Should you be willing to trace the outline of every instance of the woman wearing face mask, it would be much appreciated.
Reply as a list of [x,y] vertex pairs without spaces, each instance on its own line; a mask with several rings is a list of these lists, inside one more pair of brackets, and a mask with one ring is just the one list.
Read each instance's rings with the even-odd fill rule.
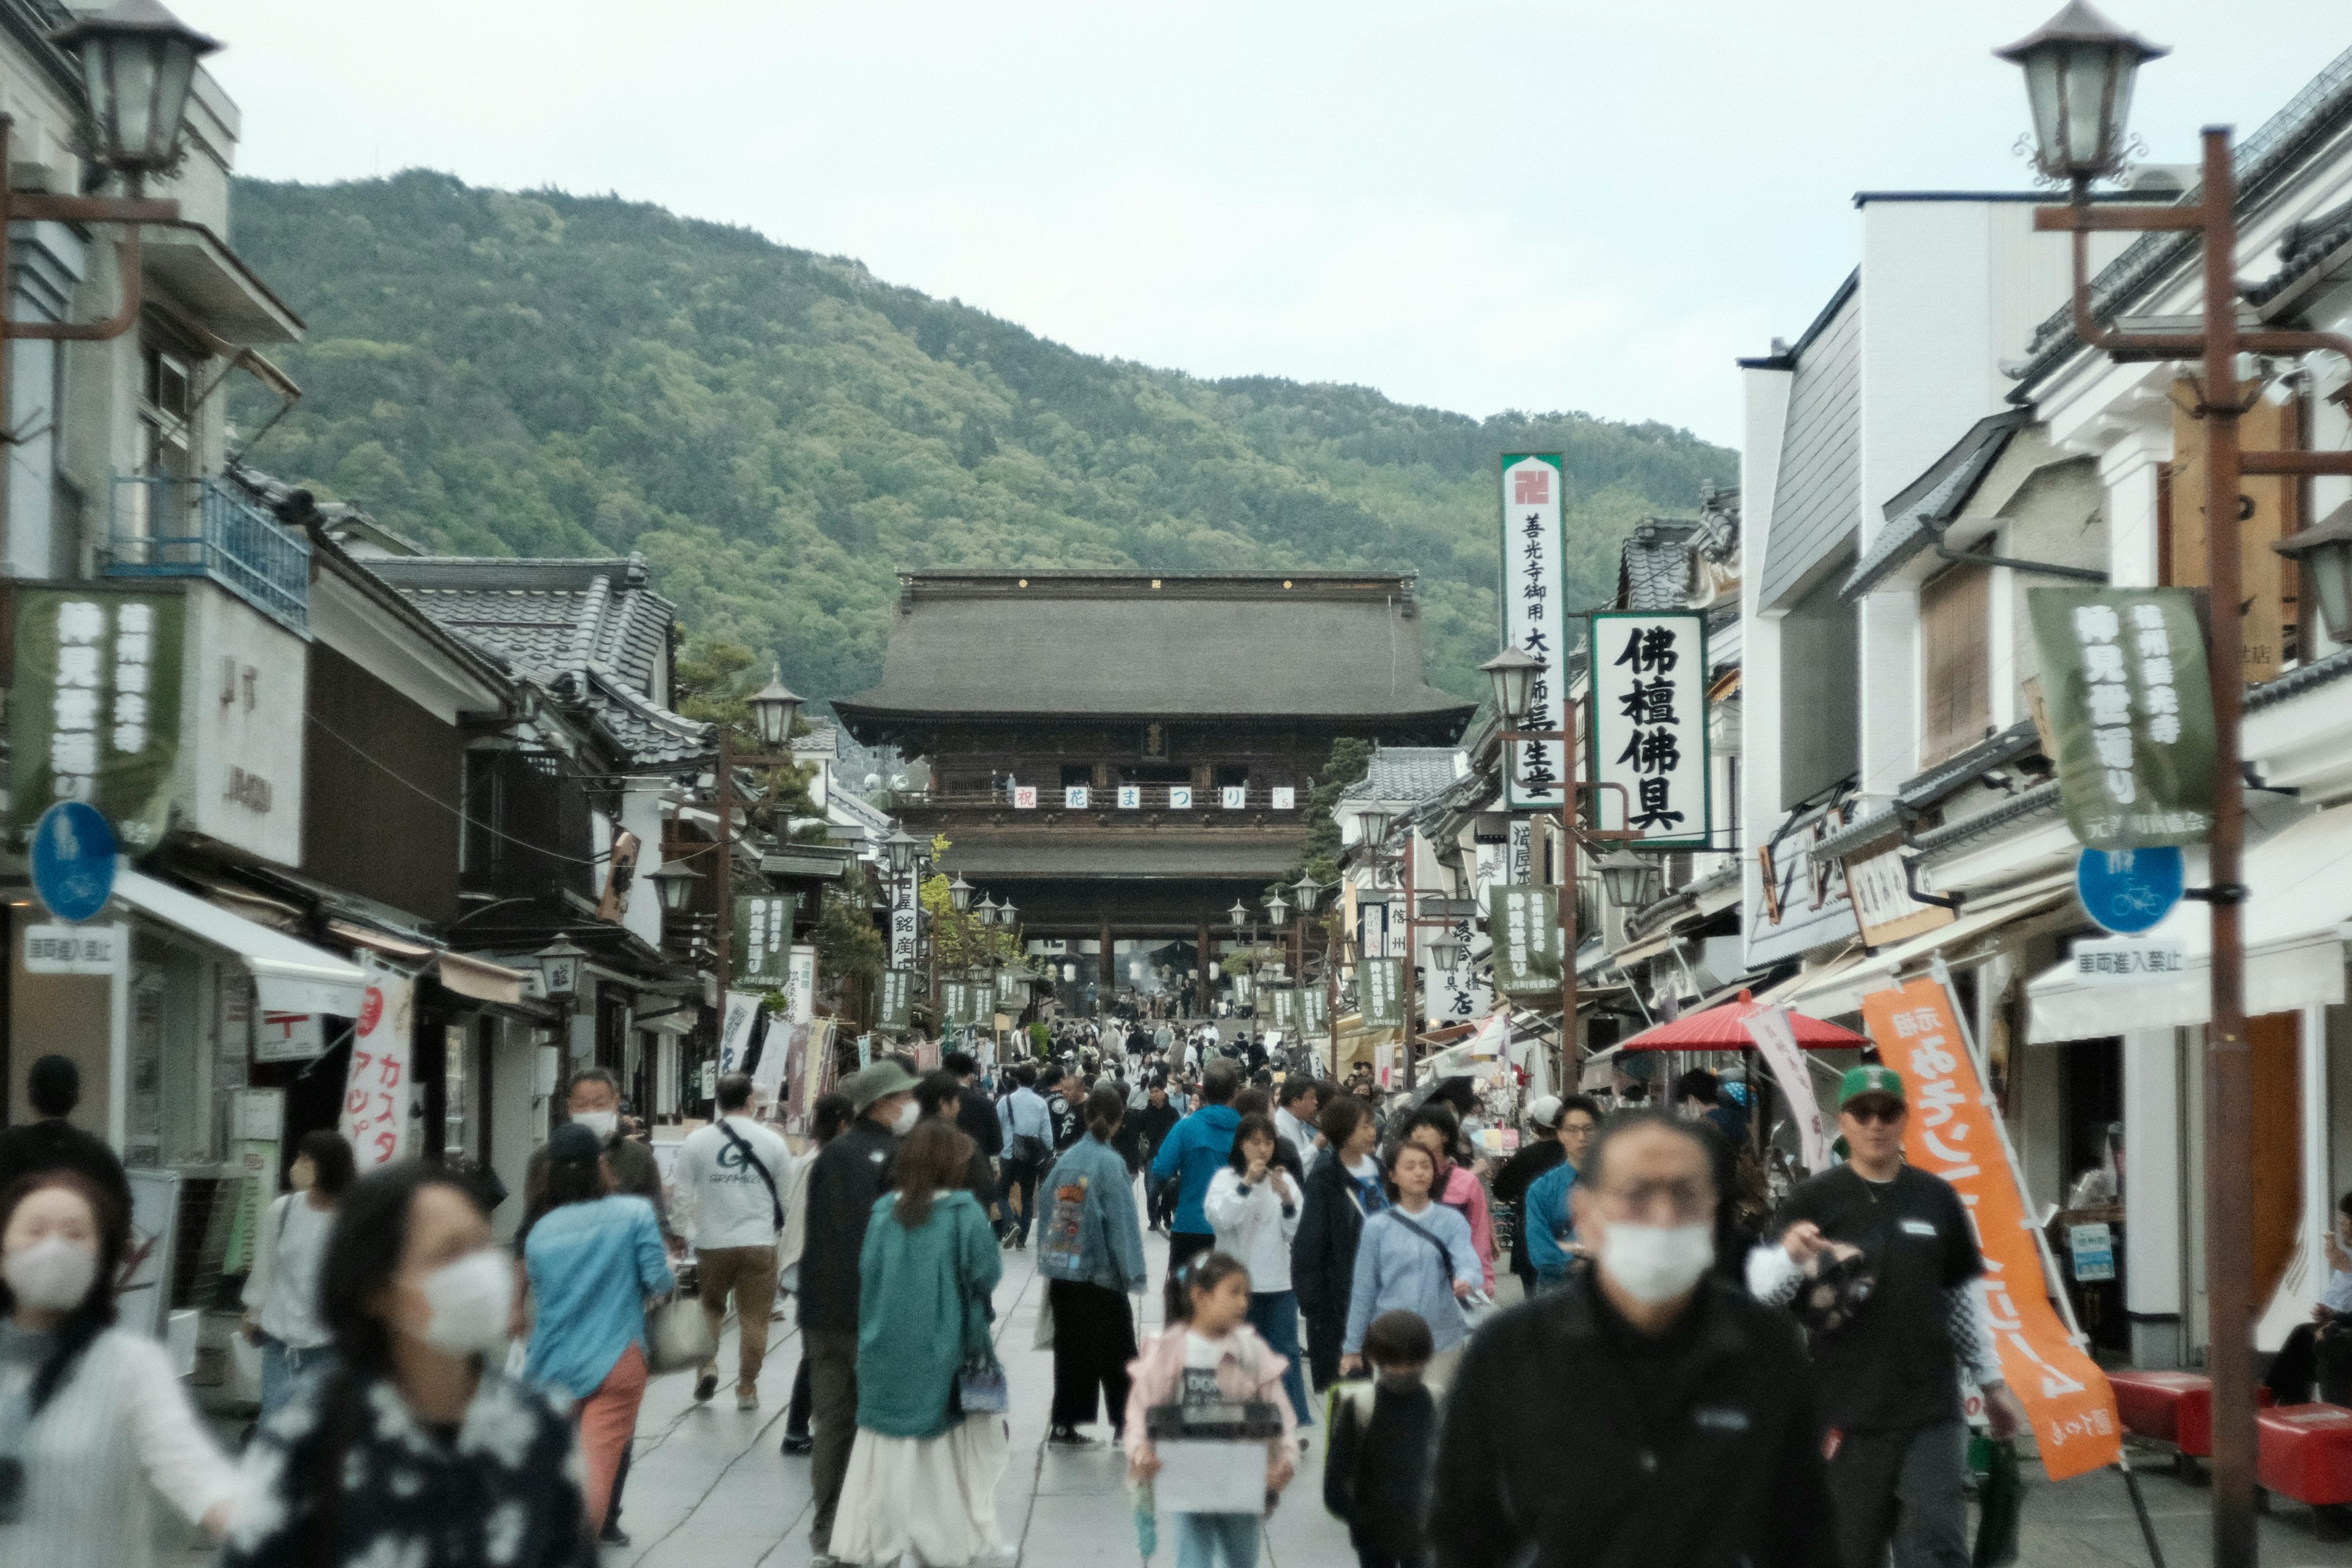
[[548,1397],[506,1378],[492,1365],[504,1352],[514,1284],[511,1261],[497,1247],[472,1191],[439,1168],[411,1163],[383,1168],[353,1183],[344,1194],[320,1273],[320,1314],[332,1338],[335,1365],[298,1388],[289,1405],[262,1425],[245,1458],[245,1488],[231,1521],[221,1568],[337,1568],[345,1564],[398,1563],[404,1568],[459,1568],[486,1561],[486,1546],[518,1568],[583,1568],[593,1562],[567,1421]]
[[272,1202],[258,1222],[256,1258],[241,1298],[247,1309],[242,1330],[262,1352],[260,1415],[265,1420],[286,1404],[299,1380],[331,1357],[331,1337],[318,1312],[320,1273],[340,1197],[355,1177],[354,1158],[349,1142],[334,1130],[316,1130],[301,1138],[289,1174],[291,1191]]
[[575,1121],[558,1128],[551,1139],[543,1211],[530,1222],[522,1243],[529,1286],[536,1310],[525,1369],[526,1379],[573,1398],[587,1479],[586,1493],[592,1526],[601,1532],[615,1474],[631,1436],[648,1373],[644,1352],[645,1298],[669,1293],[675,1283],[652,1204],[639,1196],[616,1193],[596,1134]]
[[1415,1312],[1429,1324],[1435,1352],[1423,1377],[1433,1390],[1443,1393],[1469,1332],[1459,1302],[1479,1288],[1482,1277],[1468,1223],[1454,1210],[1434,1200],[1431,1190],[1438,1178],[1434,1158],[1418,1141],[1393,1144],[1386,1159],[1393,1203],[1365,1221],[1358,1243],[1342,1349],[1341,1373],[1351,1376],[1362,1369],[1362,1340],[1371,1320],[1395,1309]]
[[148,1505],[149,1484],[216,1537],[228,1514],[237,1479],[196,1417],[161,1343],[115,1325],[114,1282],[127,1237],[127,1219],[110,1196],[79,1173],[58,1169],[22,1178],[0,1201],[0,1564],[7,1568],[142,1568],[154,1563]]

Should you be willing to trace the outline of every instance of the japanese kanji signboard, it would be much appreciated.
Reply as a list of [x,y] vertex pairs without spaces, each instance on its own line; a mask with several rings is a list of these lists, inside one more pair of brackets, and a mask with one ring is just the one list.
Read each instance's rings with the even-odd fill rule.
[[1358,979],[1360,1021],[1369,1027],[1398,1027],[1403,1024],[1402,999],[1402,960],[1373,957],[1358,964]]
[[2204,638],[2189,589],[2036,588],[2029,589],[2029,605],[2064,809],[2074,838],[2091,848],[2121,849],[2203,842],[2210,834],[2214,799],[2215,737]]
[[[1507,994],[1558,994],[1562,983],[1559,968],[1560,939],[1557,889],[1548,886],[1500,885],[1488,889],[1488,931],[1492,941],[1496,986]],[[1539,972],[1538,966],[1549,966],[1549,973]]]
[[180,737],[184,601],[179,595],[129,594],[78,585],[72,589],[26,588],[16,594],[14,688],[8,708],[12,813],[19,834],[30,828],[49,804],[68,800],[86,802],[109,818],[122,847],[135,855],[155,847],[168,821]]
[[790,947],[792,918],[799,904],[798,894],[737,897],[730,933],[733,962],[733,983],[740,986],[782,989],[787,983],[787,954]]
[[2029,1221],[2030,1205],[1998,1125],[1999,1111],[1986,1092],[1946,988],[1929,976],[1864,994],[1864,1023],[1885,1063],[1902,1075],[1909,1109],[1904,1141],[1909,1163],[1953,1184],[1973,1221],[1984,1262],[1985,1305],[2005,1381],[2024,1405],[2034,1428],[2042,1462],[2052,1481],[2114,1464],[2121,1448],[2114,1394],[2103,1373],[2072,1340],[2049,1300],[2045,1271]]
[[414,979],[370,953],[359,955],[364,979],[361,1014],[353,1022],[353,1037],[340,1130],[352,1148],[358,1166],[363,1171],[388,1163],[401,1156],[409,1122],[413,1044]]
[[1631,829],[1643,847],[1706,847],[1709,841],[1710,810],[1705,616],[1697,612],[1611,613],[1591,616],[1591,756],[1588,776],[1606,785],[1596,795],[1599,819],[1603,827]]
[[[1525,730],[1560,731],[1566,724],[1564,668],[1566,658],[1561,513],[1565,459],[1559,454],[1506,454],[1501,458],[1503,516],[1501,593],[1506,642],[1547,663],[1532,682]],[[1510,765],[1506,768],[1505,806],[1507,811],[1559,807],[1570,769],[1561,743],[1512,742]]]
[[880,984],[878,1027],[892,1030],[906,1030],[912,1026],[911,1008],[920,977],[912,970],[902,968],[885,969]]

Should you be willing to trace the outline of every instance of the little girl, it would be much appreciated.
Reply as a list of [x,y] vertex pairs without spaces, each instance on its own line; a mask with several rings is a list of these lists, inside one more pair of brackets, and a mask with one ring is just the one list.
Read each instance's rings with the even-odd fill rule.
[[[1160,1467],[1148,1431],[1147,1411],[1156,1405],[1255,1401],[1269,1403],[1278,1410],[1283,1431],[1268,1443],[1266,1485],[1269,1494],[1280,1491],[1293,1478],[1296,1415],[1282,1388],[1287,1360],[1273,1352],[1246,1322],[1251,1304],[1250,1278],[1239,1261],[1213,1250],[1188,1260],[1171,1281],[1169,1328],[1150,1341],[1129,1369],[1132,1382],[1125,1427],[1130,1478],[1148,1480]],[[1221,1555],[1225,1568],[1255,1568],[1261,1513],[1183,1513],[1176,1515],[1177,1568],[1215,1568]]]

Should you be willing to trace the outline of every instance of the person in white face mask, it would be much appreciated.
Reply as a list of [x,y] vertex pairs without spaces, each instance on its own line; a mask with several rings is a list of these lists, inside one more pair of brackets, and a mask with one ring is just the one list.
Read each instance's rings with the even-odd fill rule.
[[180,1511],[217,1538],[236,1491],[236,1476],[196,1417],[163,1346],[146,1336],[116,1326],[113,1282],[124,1248],[128,1220],[106,1192],[78,1173],[58,1170],[22,1178],[0,1200],[0,1565],[11,1568],[148,1568],[154,1561],[148,1502],[150,1482]]
[[593,1561],[582,1489],[572,1472],[572,1426],[551,1398],[500,1374],[515,1292],[513,1262],[497,1247],[473,1192],[440,1168],[405,1161],[362,1176],[344,1192],[319,1277],[319,1314],[332,1337],[335,1364],[300,1385],[286,1406],[262,1423],[245,1458],[244,1489],[230,1520],[222,1568],[328,1568],[396,1561],[406,1568],[455,1568],[485,1561],[483,1543],[494,1542],[509,1563],[572,1568]]
[[1711,1277],[1717,1191],[1711,1152],[1696,1129],[1654,1111],[1615,1117],[1589,1146],[1571,1195],[1577,1235],[1594,1261],[1562,1288],[1501,1315],[1478,1331],[1460,1363],[1444,1415],[1428,1532],[1438,1568],[1525,1561],[1673,1563],[1687,1568],[1835,1568],[1833,1531],[1806,1361],[1785,1316]]

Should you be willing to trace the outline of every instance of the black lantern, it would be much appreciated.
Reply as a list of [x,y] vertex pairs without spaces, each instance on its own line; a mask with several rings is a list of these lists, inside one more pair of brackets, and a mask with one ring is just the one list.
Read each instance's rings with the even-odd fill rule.
[[548,999],[560,1005],[567,1005],[578,994],[584,962],[590,955],[586,951],[571,942],[567,933],[559,933],[554,942],[535,955],[544,992]]
[[770,683],[748,700],[762,744],[773,749],[788,745],[802,700],[782,683],[779,670],[772,676]]
[[659,868],[646,878],[656,885],[663,910],[679,913],[688,908],[695,884],[701,880],[700,874],[681,860],[666,860]]
[[2023,68],[2037,145],[2036,164],[2047,177],[2079,186],[2116,172],[2124,161],[2129,110],[2136,73],[2139,66],[2169,51],[2122,30],[2084,0],[2072,1],[2034,33],[1995,54]]
[[178,163],[184,149],[187,106],[197,60],[221,47],[220,43],[189,27],[155,0],[121,0],[110,10],[76,20],[50,33],[50,40],[79,58],[89,100],[84,131],[90,160],[135,181],[167,172]]
[[1663,879],[1660,868],[1654,860],[1621,847],[1601,859],[1597,868],[1610,904],[1622,909],[1641,908],[1656,900],[1662,889]]
[[2338,644],[2352,643],[2352,501],[2347,501],[2314,525],[2284,540],[2273,542],[2272,549],[2296,562],[2304,582],[2315,592],[2328,636]]
[[1518,730],[1528,713],[1535,678],[1548,668],[1546,662],[1517,647],[1510,647],[1480,667],[1489,678],[1491,700],[1496,715],[1506,729]]

